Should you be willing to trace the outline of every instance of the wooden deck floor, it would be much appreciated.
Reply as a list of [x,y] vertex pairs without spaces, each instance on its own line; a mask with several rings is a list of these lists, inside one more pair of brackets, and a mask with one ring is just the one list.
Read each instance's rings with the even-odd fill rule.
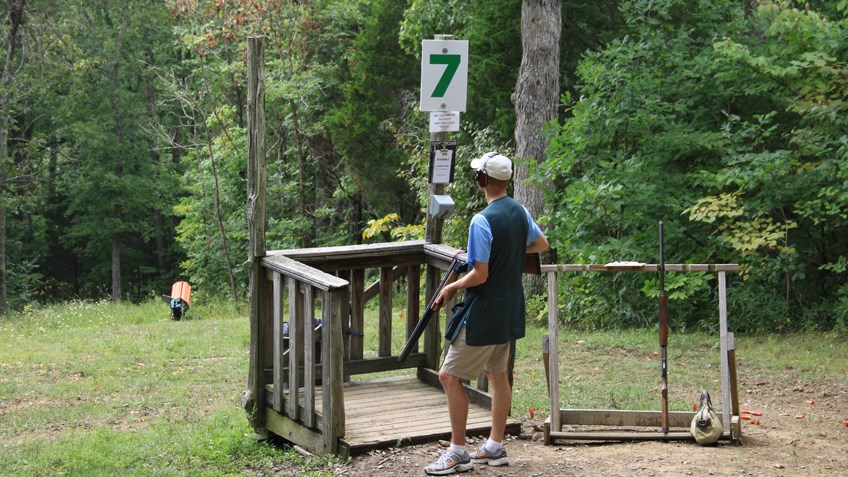
[[[439,439],[450,439],[450,427],[446,399],[442,391],[418,380],[415,376],[409,376],[348,383],[344,387],[345,413],[345,434],[341,446],[349,448],[349,455],[359,454],[378,448],[435,441]],[[491,415],[489,409],[470,403],[467,429],[469,435],[487,435],[490,429]],[[507,434],[520,434],[520,421],[510,418],[507,423]]]

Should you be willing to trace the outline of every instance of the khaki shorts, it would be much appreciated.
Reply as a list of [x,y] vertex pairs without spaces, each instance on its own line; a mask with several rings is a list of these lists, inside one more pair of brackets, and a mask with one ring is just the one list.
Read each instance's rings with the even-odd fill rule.
[[466,331],[463,325],[455,340],[449,344],[447,354],[440,370],[447,374],[464,379],[472,380],[477,378],[482,371],[493,373],[503,373],[507,372],[510,343],[494,345],[474,346],[466,345]]

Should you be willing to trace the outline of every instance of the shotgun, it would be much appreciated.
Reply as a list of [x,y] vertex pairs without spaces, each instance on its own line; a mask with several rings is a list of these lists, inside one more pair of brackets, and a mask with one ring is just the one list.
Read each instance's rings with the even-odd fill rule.
[[660,279],[659,308],[659,335],[660,349],[661,371],[661,401],[662,405],[661,422],[662,432],[666,435],[669,431],[668,389],[667,380],[667,356],[668,334],[667,297],[664,285],[664,274],[665,270],[664,263],[663,228],[663,221],[659,220],[660,263],[659,265]]
[[434,313],[438,311],[439,307],[435,305],[435,301],[441,291],[447,283],[451,275],[456,272],[460,265],[465,264],[458,259],[454,258],[439,285],[434,292],[423,314],[406,343],[402,351],[398,357],[398,362],[404,362],[412,351],[417,345],[418,341],[428,325]]

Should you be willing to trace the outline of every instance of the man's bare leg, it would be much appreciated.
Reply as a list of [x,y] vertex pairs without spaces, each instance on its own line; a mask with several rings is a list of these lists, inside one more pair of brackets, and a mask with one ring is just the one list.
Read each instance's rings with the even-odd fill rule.
[[449,415],[451,424],[452,434],[451,443],[457,445],[464,446],[467,423],[468,409],[468,399],[460,378],[441,372],[440,371],[439,378],[447,398]]

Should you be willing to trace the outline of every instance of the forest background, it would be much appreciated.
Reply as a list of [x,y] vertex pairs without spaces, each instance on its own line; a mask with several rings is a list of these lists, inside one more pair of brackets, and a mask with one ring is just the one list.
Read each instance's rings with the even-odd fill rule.
[[[142,301],[166,293],[177,278],[192,282],[196,298],[227,296],[238,303],[246,293],[247,228],[244,210],[246,198],[246,37],[266,35],[266,98],[268,191],[267,242],[272,250],[422,238],[429,148],[428,115],[417,110],[421,41],[444,33],[469,42],[468,108],[458,134],[457,181],[448,189],[458,209],[445,223],[444,242],[463,247],[469,219],[483,205],[463,164],[491,149],[514,154],[516,113],[512,100],[522,60],[520,0],[131,0],[3,0],[0,46],[5,61],[0,106],[0,307],[21,312],[44,303],[84,298]],[[741,263],[728,295],[735,330],[848,330],[848,1],[673,0],[562,0],[558,117],[536,132],[548,145],[543,157],[515,158],[528,171],[514,187],[544,191],[544,204],[538,212],[559,263],[658,262],[657,221],[665,219],[666,263]],[[564,279],[561,317],[572,325],[590,327],[650,326],[655,315],[656,278],[637,273]],[[709,275],[669,273],[666,282],[678,329],[714,327],[715,285]],[[532,316],[543,316],[544,299],[530,299]]]

